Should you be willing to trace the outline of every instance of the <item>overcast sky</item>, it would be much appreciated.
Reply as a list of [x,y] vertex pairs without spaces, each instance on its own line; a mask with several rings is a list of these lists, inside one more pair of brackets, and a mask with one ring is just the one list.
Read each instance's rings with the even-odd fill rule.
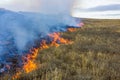
[[[39,11],[40,5],[41,5],[41,1],[43,2],[44,1],[45,2],[50,1],[44,6],[46,6],[52,2],[52,5],[50,6],[55,5],[54,2],[56,3],[57,2],[63,1],[64,4],[66,2],[64,1],[68,1],[68,2],[72,0],[1,0],[0,1],[0,7],[3,8],[10,9],[11,10],[20,11],[18,10],[23,11]],[[74,0],[74,4],[75,2],[74,7],[75,8],[87,8],[103,5],[116,4],[120,4],[120,0]],[[56,8],[57,6],[58,5],[59,6],[57,3]]]
[[55,12],[59,11],[58,12],[63,10],[67,10],[68,8],[72,7],[72,3],[75,3],[73,1],[75,0],[0,0],[0,8],[3,8],[15,11],[26,11],[39,12],[40,10],[49,12],[52,11],[50,12],[54,11],[52,12],[57,11]]
[[19,11],[35,11],[33,12],[39,11],[40,1],[41,0],[0,0],[0,8],[5,8],[10,10]]
[[[45,12],[50,12],[50,11],[54,13],[55,12],[64,11],[71,8],[68,7],[70,7],[72,3],[74,3],[72,7],[73,7],[73,14],[75,15],[79,15],[77,14],[82,15],[82,14],[86,15],[84,13],[80,14],[81,13],[80,9],[83,9],[81,10],[86,9],[92,8],[96,9],[104,7],[103,6],[107,5],[107,9],[106,7],[104,10],[106,9],[107,12],[109,9],[109,5],[114,5],[114,6],[110,6],[110,8],[113,7],[115,7],[116,4],[118,6],[120,5],[120,0],[0,0],[0,8],[4,8],[15,11],[24,11],[39,12],[41,10]],[[119,13],[120,15],[120,11],[119,7],[118,7],[116,13],[113,9],[113,12],[111,9],[110,13],[113,13],[118,15]],[[102,7],[100,7],[101,5]],[[98,11],[97,13],[99,13]],[[102,13],[104,13],[103,11]],[[73,1],[75,2],[72,2]]]
[[109,5],[114,4],[120,4],[120,0],[76,0],[76,3],[75,7],[82,8],[88,8],[98,6],[104,5],[108,5],[111,4]]
[[120,20],[120,0],[77,0],[74,7],[72,14],[74,17],[87,18],[98,18],[107,19],[105,18],[110,19],[114,19],[112,18],[117,19],[119,18]]

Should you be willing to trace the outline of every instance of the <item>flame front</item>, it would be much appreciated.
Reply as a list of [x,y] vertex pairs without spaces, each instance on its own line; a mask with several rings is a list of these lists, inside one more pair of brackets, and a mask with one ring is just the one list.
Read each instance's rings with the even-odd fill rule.
[[27,62],[28,63],[24,65],[23,68],[26,73],[28,73],[36,69],[37,67],[37,65],[33,62],[35,61],[30,60]]
[[[29,49],[31,50],[29,51],[30,53],[29,52],[26,56],[25,54],[22,58],[23,60],[23,70],[27,73],[32,72],[30,71],[36,70],[38,66],[37,65],[35,62],[35,61],[40,50],[46,49],[53,46],[57,47],[61,45],[59,44],[72,44],[73,42],[67,39],[62,38],[59,32],[55,32],[51,34],[48,34],[48,36],[51,37],[49,38],[53,40],[51,41],[47,44],[47,40],[42,40],[41,45],[40,43],[40,47],[36,48]],[[13,77],[13,79],[18,78],[19,78],[19,77],[21,73],[22,72],[17,72]],[[71,32],[77,31],[76,30],[76,28],[68,28],[67,30]],[[79,23],[79,26],[84,25],[82,22],[80,25]]]
[[39,48],[34,48],[30,50],[30,53],[25,56],[23,56],[24,66],[23,65],[23,70],[27,73],[28,73],[36,69],[37,67],[36,62],[35,64],[35,60],[39,52],[39,50],[42,50],[48,48],[52,46],[58,47],[59,45],[59,43],[65,44],[69,44],[72,43],[70,40],[66,39],[60,37],[60,33],[53,33],[48,35],[52,40],[49,45],[48,43],[47,45],[46,40],[43,40],[41,43]]
[[39,48],[34,48],[30,50],[30,53],[25,56],[23,56],[24,66],[23,65],[23,70],[27,73],[28,73],[36,69],[37,67],[36,63],[34,62],[38,54],[39,50]]
[[74,32],[78,29],[74,28],[68,28],[67,31],[72,32]]
[[21,72],[18,72],[14,75],[13,76],[12,78],[13,80],[20,77]]
[[58,47],[59,46],[58,42],[62,44],[71,44],[73,42],[67,39],[63,39],[65,38],[60,37],[60,33],[52,33],[54,34],[49,34],[49,38],[50,37],[53,39],[51,43],[51,46],[55,46]]
[[[42,40],[42,41],[39,48],[34,48],[30,49],[30,51],[28,52],[31,52],[26,55],[22,57],[23,61],[23,70],[27,73],[31,72],[32,71],[37,69],[37,64],[35,63],[35,59],[36,59],[38,54],[40,50],[46,49],[53,46],[57,47],[61,44],[59,43],[64,44],[72,44],[73,42],[67,39],[65,39],[61,37],[60,38],[60,33],[54,33],[47,35],[53,40],[48,44],[47,45],[46,40]],[[21,73],[22,72],[17,72],[13,77],[13,79],[18,78],[19,78],[19,77]]]

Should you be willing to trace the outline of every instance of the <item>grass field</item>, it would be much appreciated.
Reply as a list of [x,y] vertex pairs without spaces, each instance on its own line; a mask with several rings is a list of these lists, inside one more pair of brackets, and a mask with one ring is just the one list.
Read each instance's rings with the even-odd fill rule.
[[[89,20],[87,19],[82,21],[86,24],[83,27],[78,29],[74,32],[64,32],[60,34],[65,38],[72,40],[74,42],[73,44],[65,45],[63,44],[56,48],[57,47],[51,47],[47,49],[40,51],[38,56],[36,60],[36,62],[38,65],[38,69],[28,74],[24,73],[21,76],[18,80],[120,80],[120,20]],[[7,77],[5,77],[5,80],[8,80]]]

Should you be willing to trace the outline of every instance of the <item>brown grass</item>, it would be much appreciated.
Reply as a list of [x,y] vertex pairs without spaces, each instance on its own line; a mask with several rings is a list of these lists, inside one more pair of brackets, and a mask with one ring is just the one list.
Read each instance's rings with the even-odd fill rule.
[[[70,33],[71,32],[66,32],[62,33],[62,36],[65,38],[70,39],[74,41],[74,43],[70,45],[62,45],[59,47],[51,47],[51,48],[40,51],[40,53],[36,61],[38,65],[38,69],[28,74],[24,73],[21,76],[18,80],[120,80],[120,20],[88,20],[83,20],[84,24],[85,22],[85,26],[79,29],[77,29],[77,31]],[[8,80],[6,76],[6,79],[1,79],[4,80]]]

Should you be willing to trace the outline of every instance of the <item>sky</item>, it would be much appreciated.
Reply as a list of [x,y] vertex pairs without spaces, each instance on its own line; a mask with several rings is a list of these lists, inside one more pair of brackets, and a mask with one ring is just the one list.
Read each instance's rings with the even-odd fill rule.
[[[40,10],[44,11],[45,12],[49,12],[47,11],[51,12],[50,11],[54,13],[57,12],[59,12],[61,8],[61,11],[67,10],[69,8],[65,9],[65,6],[61,6],[67,4],[66,6],[67,7],[71,5],[68,5],[69,1],[71,4],[72,6],[73,4],[72,8],[69,9],[72,9],[72,13],[71,14],[76,17],[80,17],[78,16],[82,15],[80,16],[85,15],[83,16],[87,15],[88,16],[89,14],[93,14],[93,13],[89,12],[87,13],[82,11],[85,9],[87,9],[89,11],[88,9],[93,8],[97,10],[97,9],[101,7],[101,8],[105,6],[107,6],[106,13],[105,11],[101,13],[100,11],[94,13],[95,15],[96,13],[99,14],[104,14],[104,15],[109,13],[110,11],[110,15],[114,14],[112,15],[118,14],[116,15],[120,14],[120,10],[119,7],[117,7],[114,5],[120,5],[120,0],[73,0],[74,2],[71,3],[70,1],[73,1],[71,0],[0,0],[0,8],[4,8],[15,11],[25,11],[36,12],[40,12]],[[109,9],[109,5],[111,9],[111,7],[114,7],[118,8],[117,11],[112,10],[108,11]],[[54,7],[54,11],[52,11],[53,9]],[[41,6],[42,4],[42,8]],[[114,6],[112,6],[113,4]]]
[[102,19],[120,19],[120,0],[76,0],[76,4],[75,2],[72,13],[72,16],[76,17],[85,18],[95,18],[99,19],[97,18]]
[[37,12],[44,11],[42,12],[47,12],[48,14],[48,10],[50,12],[54,12],[54,13],[58,11],[59,13],[59,11],[68,10],[68,7],[69,9],[71,5],[72,7],[72,2],[75,0],[0,0],[0,8],[3,8],[15,11],[24,11]]
[[76,0],[76,3],[74,7],[81,8],[88,8],[102,5],[117,4],[120,4],[120,0]]
[[0,8],[3,8],[15,11],[25,11],[38,12],[39,11],[40,1],[41,0],[0,0]]

